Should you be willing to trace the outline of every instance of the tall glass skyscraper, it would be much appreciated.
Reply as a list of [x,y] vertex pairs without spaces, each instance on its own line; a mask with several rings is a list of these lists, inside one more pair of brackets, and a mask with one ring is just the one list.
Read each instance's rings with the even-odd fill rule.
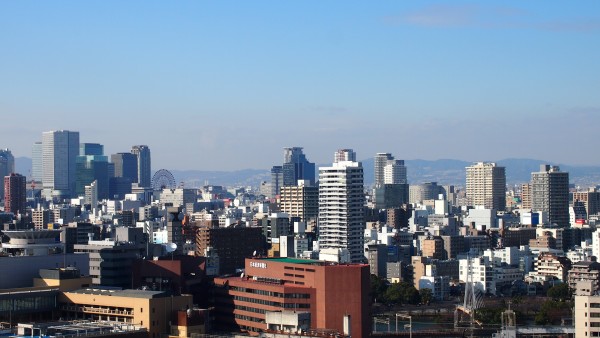
[[151,155],[149,147],[146,145],[136,145],[132,147],[131,153],[137,155],[137,182],[140,187],[150,187],[151,185],[152,172],[151,171]]
[[31,179],[37,182],[41,182],[43,178],[42,157],[42,142],[35,142],[32,146],[32,164]]
[[315,165],[307,160],[305,155],[303,154],[302,147],[289,147],[284,149],[284,162],[282,166],[283,176],[283,186],[290,186],[297,185],[297,180],[307,180],[314,184],[315,182]]
[[75,195],[76,171],[76,160],[79,153],[79,132],[65,130],[51,131],[42,133],[42,169],[43,171],[42,180],[45,197],[50,197],[67,198]]

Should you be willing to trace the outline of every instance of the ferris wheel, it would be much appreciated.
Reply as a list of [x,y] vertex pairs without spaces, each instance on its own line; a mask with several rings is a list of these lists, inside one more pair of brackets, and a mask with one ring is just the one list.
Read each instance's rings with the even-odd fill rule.
[[164,169],[159,169],[153,176],[151,182],[153,190],[161,190],[167,188],[172,189],[176,189],[176,183],[174,178],[172,174],[168,170]]

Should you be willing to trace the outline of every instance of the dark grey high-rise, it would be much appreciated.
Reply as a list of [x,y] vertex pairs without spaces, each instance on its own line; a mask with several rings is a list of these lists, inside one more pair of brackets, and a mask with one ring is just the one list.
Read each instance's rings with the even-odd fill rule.
[[282,166],[273,166],[271,169],[271,185],[270,194],[269,198],[275,198],[277,194],[278,196],[280,193],[280,189],[283,184],[283,173]]
[[556,224],[562,227],[568,226],[570,222],[569,207],[569,176],[568,172],[561,172],[559,166],[541,165],[539,172],[533,172],[531,178],[531,187],[532,211],[540,211],[548,213],[548,220],[550,224]]
[[151,155],[149,147],[146,145],[136,145],[132,147],[131,153],[137,156],[137,179],[134,181],[137,182],[140,187],[150,187],[152,175],[151,170]]
[[132,182],[137,182],[138,167],[138,163],[137,156],[131,153],[119,153],[111,155],[111,161],[114,166],[114,177],[121,177],[128,178]]
[[290,186],[297,185],[297,180],[307,180],[314,184],[315,182],[315,164],[308,161],[303,153],[302,147],[288,147],[284,149],[284,162],[282,166],[283,176],[283,186]]

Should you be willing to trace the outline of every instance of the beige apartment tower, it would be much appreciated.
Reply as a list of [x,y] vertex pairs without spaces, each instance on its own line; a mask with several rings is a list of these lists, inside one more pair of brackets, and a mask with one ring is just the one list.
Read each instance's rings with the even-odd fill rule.
[[474,206],[483,206],[488,209],[505,210],[506,204],[506,181],[505,168],[498,166],[494,163],[480,162],[466,168],[466,192],[469,205]]

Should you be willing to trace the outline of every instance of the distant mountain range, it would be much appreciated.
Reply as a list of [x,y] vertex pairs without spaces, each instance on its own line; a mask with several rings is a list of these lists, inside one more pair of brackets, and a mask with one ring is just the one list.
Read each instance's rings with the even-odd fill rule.
[[[559,165],[562,171],[569,171],[571,183],[582,187],[593,186],[600,183],[600,166],[577,166],[558,164],[546,161],[530,159],[505,159],[494,162],[506,168],[507,184],[511,185],[529,182],[531,177],[531,172],[538,171],[541,164]],[[170,170],[178,183],[183,182],[185,187],[199,187],[206,183],[214,185],[235,186],[257,186],[263,181],[270,181],[270,169],[243,169],[232,171],[172,170]],[[474,163],[472,162],[450,159],[430,160],[405,160],[408,173],[408,179],[411,184],[417,184],[425,182],[438,182],[438,184],[452,184],[462,186],[465,182],[465,167]],[[365,185],[372,185],[374,178],[374,162],[373,157],[362,161],[364,169]],[[26,157],[17,157],[15,161],[16,171],[29,176],[31,168],[31,159]],[[315,167],[327,166],[331,164],[320,164]]]

